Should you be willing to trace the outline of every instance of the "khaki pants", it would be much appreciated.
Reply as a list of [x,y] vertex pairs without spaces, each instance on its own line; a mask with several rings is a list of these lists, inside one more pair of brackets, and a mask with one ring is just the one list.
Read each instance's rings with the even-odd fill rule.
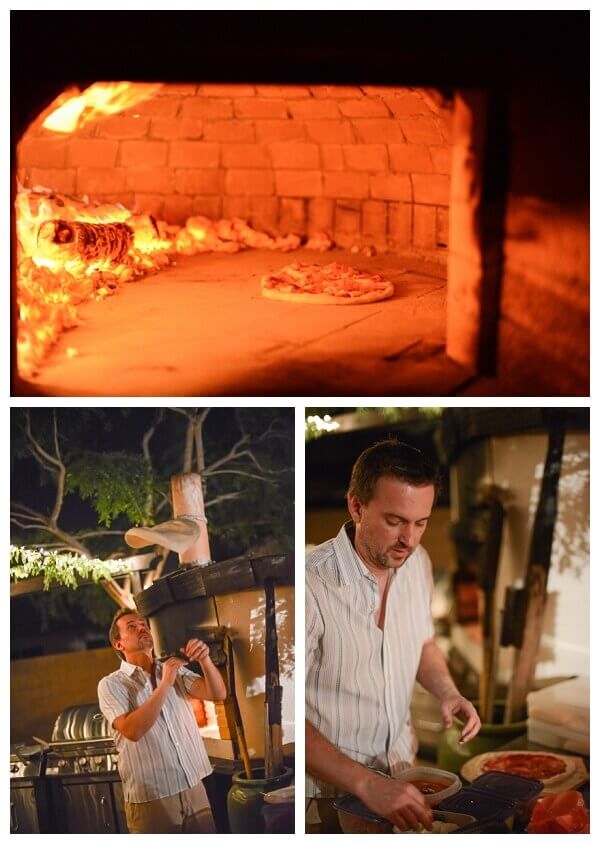
[[343,833],[339,822],[337,812],[333,805],[334,798],[307,798],[305,806],[305,833],[319,833],[324,834]]
[[204,785],[201,781],[197,786],[174,795],[142,803],[125,803],[125,812],[129,833],[215,833],[216,831],[211,809]]

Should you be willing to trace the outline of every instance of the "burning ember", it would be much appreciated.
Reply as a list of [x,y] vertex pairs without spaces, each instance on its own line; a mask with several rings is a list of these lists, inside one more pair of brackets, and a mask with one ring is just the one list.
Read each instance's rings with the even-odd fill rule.
[[[171,226],[148,215],[136,215],[120,204],[106,205],[37,187],[31,190],[19,189],[16,201],[18,249],[17,258],[17,292],[19,312],[17,351],[19,372],[26,377],[31,376],[62,331],[78,324],[77,306],[87,301],[103,298],[115,292],[121,283],[135,280],[174,262],[175,254],[192,255],[207,252],[234,253],[251,247],[289,252],[303,245],[300,235],[275,236],[253,229],[245,220],[238,218],[215,221],[199,216],[189,218],[185,227]],[[321,231],[306,243],[307,247],[324,251],[334,246],[330,237]]]
[[78,324],[77,305],[94,298],[102,298],[114,292],[120,283],[133,280],[170,263],[173,244],[168,237],[162,236],[156,223],[150,215],[135,215],[120,205],[106,206],[37,188],[33,190],[20,190],[16,199],[18,251],[17,256],[17,292],[19,312],[18,353],[19,371],[26,376],[31,374],[64,329]]

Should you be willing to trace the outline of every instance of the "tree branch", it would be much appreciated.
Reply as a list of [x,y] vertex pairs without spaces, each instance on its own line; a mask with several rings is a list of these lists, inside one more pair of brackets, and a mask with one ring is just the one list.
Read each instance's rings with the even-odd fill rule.
[[20,522],[16,516],[11,516],[10,521],[22,529],[27,530],[44,530],[46,526],[45,523],[31,524],[27,524]]
[[[153,467],[152,458],[150,450],[150,442],[157,428],[161,423],[164,417],[164,408],[159,408],[156,414],[154,422],[144,434],[142,440],[142,451],[146,462],[149,467],[153,475]],[[146,497],[144,517],[146,522],[153,512],[153,506],[154,490],[151,486]]]
[[205,503],[205,509],[220,503],[226,500],[230,500],[238,498],[241,496],[241,492],[233,492],[218,496]]
[[245,477],[256,479],[269,484],[275,485],[275,481],[262,475],[259,475],[241,470],[230,469],[232,470],[219,470],[215,472],[211,473],[211,476],[226,474],[233,474]]
[[215,461],[206,468],[204,472],[204,477],[215,473],[214,470],[219,467],[238,458],[240,448],[247,443],[250,438],[246,433],[240,440],[238,440],[224,456]]
[[261,465],[258,459],[250,449],[246,449],[243,451],[238,453],[238,458],[242,457],[247,456],[250,460],[256,467],[260,471],[266,474],[276,475],[277,474],[282,474],[292,470],[288,467],[279,470],[275,470],[269,469]]
[[183,457],[183,465],[182,469],[183,473],[190,473],[192,468],[195,428],[196,422],[194,417],[189,416],[187,425]]
[[[31,419],[29,409],[26,409],[25,413],[26,427],[26,437],[30,444],[32,450],[43,463],[54,465],[56,471],[62,465],[62,461],[58,458],[54,457],[47,452],[33,435],[31,428]],[[54,421],[56,425],[56,411],[53,411]]]
[[43,525],[47,524],[47,517],[22,505],[16,504],[11,504],[11,514],[10,512],[11,519],[25,519],[30,522],[35,521]]
[[203,436],[203,425],[210,411],[210,408],[206,408],[199,414],[194,434],[196,455],[196,466],[198,474],[202,475],[205,468],[205,454]]

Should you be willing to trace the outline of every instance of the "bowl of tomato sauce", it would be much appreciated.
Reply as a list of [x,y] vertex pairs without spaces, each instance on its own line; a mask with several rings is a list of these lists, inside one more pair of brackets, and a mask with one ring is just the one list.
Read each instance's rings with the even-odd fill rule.
[[433,807],[460,790],[462,786],[461,780],[456,774],[439,769],[422,766],[415,766],[394,775],[394,779],[409,783],[419,790],[429,805]]

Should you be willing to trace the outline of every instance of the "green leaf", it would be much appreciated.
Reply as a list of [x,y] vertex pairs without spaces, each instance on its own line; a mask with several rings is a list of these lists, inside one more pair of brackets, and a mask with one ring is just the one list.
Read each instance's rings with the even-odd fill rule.
[[129,564],[122,560],[109,560],[91,559],[81,555],[15,546],[10,545],[10,577],[13,582],[41,576],[44,578],[44,590],[48,589],[52,583],[77,590],[79,583],[78,579],[91,580],[95,583],[105,580],[112,580],[114,575],[129,572]]
[[134,524],[144,523],[153,524],[145,511],[147,498],[152,491],[153,477],[150,469],[141,455],[123,452],[107,452],[103,453],[84,451],[71,463],[67,477],[67,492],[78,492],[81,498],[90,500],[96,510],[100,523],[109,527],[114,519],[123,514]]

